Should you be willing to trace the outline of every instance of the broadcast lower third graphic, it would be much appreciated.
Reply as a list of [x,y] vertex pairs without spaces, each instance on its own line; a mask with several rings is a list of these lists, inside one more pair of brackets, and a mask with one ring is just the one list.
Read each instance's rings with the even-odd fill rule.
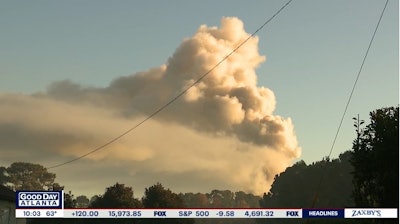
[[287,208],[274,208],[268,209],[262,208],[253,208],[217,209],[213,208],[197,209],[162,209],[158,208],[150,209],[116,209],[111,208],[103,209],[64,209],[64,195],[63,191],[19,191],[15,193],[17,197],[16,204],[16,218],[334,218],[338,219],[349,218],[398,218],[398,208],[351,208],[321,209],[315,208],[311,209]]

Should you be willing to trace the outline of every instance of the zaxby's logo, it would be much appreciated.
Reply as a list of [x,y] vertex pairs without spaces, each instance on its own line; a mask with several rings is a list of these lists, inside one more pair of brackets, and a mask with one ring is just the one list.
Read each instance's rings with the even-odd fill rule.
[[352,210],[352,214],[351,217],[381,217],[381,210],[375,209],[358,209],[356,210]]
[[30,191],[17,191],[16,195],[17,197],[17,201],[16,207],[19,208],[62,208],[62,191],[34,191],[36,192]]

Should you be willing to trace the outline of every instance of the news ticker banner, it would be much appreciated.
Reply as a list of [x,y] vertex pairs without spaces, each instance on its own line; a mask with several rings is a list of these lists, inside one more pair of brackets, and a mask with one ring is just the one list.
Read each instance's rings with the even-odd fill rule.
[[16,218],[398,218],[398,208],[354,208],[332,209],[264,209],[239,208],[233,209],[215,209],[211,208],[199,209],[163,209],[159,208],[155,209],[64,209],[63,205],[64,197],[63,191],[18,191],[16,194],[17,198],[16,203]]
[[398,218],[398,210],[396,209],[380,208],[369,209],[355,208],[347,208],[343,209],[16,209],[16,218]]

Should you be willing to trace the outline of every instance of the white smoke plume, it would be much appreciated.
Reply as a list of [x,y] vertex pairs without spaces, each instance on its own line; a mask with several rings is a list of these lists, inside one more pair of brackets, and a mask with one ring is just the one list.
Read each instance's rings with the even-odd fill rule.
[[[185,192],[194,191],[203,191],[220,188],[247,191],[258,194],[268,191],[275,175],[284,170],[294,159],[299,157],[301,150],[298,145],[291,120],[273,114],[276,102],[273,92],[265,87],[258,87],[255,69],[266,59],[258,53],[258,37],[252,38],[184,95],[148,122],[144,124],[129,135],[107,148],[85,158],[86,162],[102,161],[105,166],[110,166],[109,173],[115,168],[124,169],[126,173],[133,180],[132,186],[138,186],[136,182],[164,182],[174,190]],[[46,92],[32,95],[0,94],[0,143],[0,151],[12,159],[11,149],[17,156],[24,152],[33,157],[39,153],[51,152],[53,160],[59,154],[61,162],[67,158],[79,156],[126,130],[156,110],[196,81],[249,36],[245,31],[242,22],[236,18],[222,18],[221,28],[201,26],[192,38],[186,38],[164,65],[128,76],[118,78],[105,88],[90,88],[68,81],[62,81],[51,84]]]

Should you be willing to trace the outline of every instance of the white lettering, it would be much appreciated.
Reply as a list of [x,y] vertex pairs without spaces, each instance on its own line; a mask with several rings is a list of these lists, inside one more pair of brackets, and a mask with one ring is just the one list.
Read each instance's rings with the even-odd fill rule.
[[309,214],[311,216],[338,216],[338,212],[336,211],[310,211]]
[[20,200],[19,202],[19,206],[32,206],[32,207],[36,206],[40,207],[41,206],[59,206],[58,200]]

